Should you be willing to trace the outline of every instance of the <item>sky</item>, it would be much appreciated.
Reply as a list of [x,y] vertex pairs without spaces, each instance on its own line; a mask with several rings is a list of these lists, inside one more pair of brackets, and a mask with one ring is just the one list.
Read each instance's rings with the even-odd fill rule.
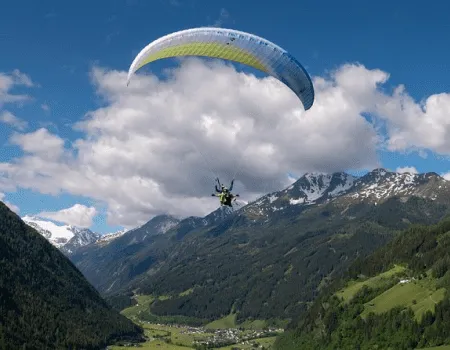
[[[380,167],[402,172],[435,172],[450,179],[450,48],[448,44],[450,3],[444,0],[427,2],[413,0],[406,3],[381,0],[370,6],[359,1],[296,1],[280,0],[276,2],[245,1],[179,0],[104,0],[75,2],[18,0],[2,3],[0,13],[0,199],[21,216],[33,215],[105,233],[141,225],[156,215],[166,213],[176,216],[205,215],[217,208],[217,199],[211,198],[215,175],[227,183],[236,174],[235,188],[244,200],[251,201],[265,193],[282,189],[306,172],[346,171],[358,174]],[[159,61],[138,71],[130,87],[125,86],[128,68],[139,51],[155,39],[175,31],[202,26],[215,26],[240,30],[262,36],[287,50],[302,63],[313,79],[316,97],[313,107],[305,113],[295,95],[279,81],[242,66],[220,60],[188,59]]]

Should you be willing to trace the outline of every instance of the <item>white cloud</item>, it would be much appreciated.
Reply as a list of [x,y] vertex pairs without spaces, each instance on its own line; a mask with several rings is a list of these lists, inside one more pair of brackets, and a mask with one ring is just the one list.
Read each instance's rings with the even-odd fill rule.
[[447,180],[450,181],[450,172],[445,173],[441,174],[442,177]]
[[50,133],[47,129],[41,128],[36,131],[30,133],[24,134],[16,133],[12,135],[10,142],[21,147],[25,152],[44,158],[54,160],[58,160],[62,155],[64,151],[64,141],[59,137]]
[[[91,76],[98,93],[105,101],[105,106],[90,112],[76,126],[85,136],[73,142],[70,148],[64,148],[64,140],[44,128],[31,133],[14,135],[11,140],[22,147],[29,154],[6,163],[0,163],[0,184],[30,188],[49,194],[56,194],[62,191],[105,202],[108,206],[109,222],[130,227],[146,222],[152,215],[167,213],[178,215],[203,215],[217,208],[217,200],[210,197],[216,173],[224,181],[229,182],[237,169],[239,170],[235,186],[242,199],[250,201],[263,192],[280,189],[293,181],[287,174],[370,169],[378,166],[376,151],[382,142],[391,145],[398,131],[409,130],[409,123],[403,125],[397,120],[397,129],[392,127],[394,115],[390,106],[398,105],[399,94],[390,95],[380,91],[379,86],[387,81],[389,74],[378,69],[370,70],[360,65],[344,65],[328,76],[315,78],[316,101],[312,109],[305,112],[296,96],[285,86],[273,78],[259,79],[252,75],[237,72],[229,65],[189,59],[183,60],[180,67],[172,72],[168,79],[160,80],[156,76],[138,74],[126,88],[126,72],[93,69]],[[368,113],[377,116],[375,124],[370,123],[362,116]],[[387,124],[388,135],[378,135],[382,123]]]
[[23,73],[18,70],[14,70],[11,74],[0,73],[0,107],[7,103],[16,103],[25,101],[30,99],[30,96],[21,94],[14,94],[10,91],[16,86],[34,87],[34,83],[32,81],[27,75]]
[[29,76],[21,72],[17,69],[15,69],[12,73],[11,75],[14,80],[14,83],[17,85],[22,85],[28,87],[32,87],[36,85],[34,84]]
[[221,8],[220,11],[218,18],[214,21],[213,26],[216,27],[221,27],[223,24],[227,22],[230,16],[230,15],[227,9],[223,8]]
[[20,212],[20,208],[17,206],[5,200],[6,195],[4,193],[0,192],[0,201],[2,201],[9,209],[17,214]]
[[405,173],[418,174],[418,170],[415,167],[411,166],[406,166],[404,167],[398,167],[396,170],[397,173]]
[[399,86],[395,91],[392,97],[384,97],[384,103],[377,104],[377,112],[385,121],[388,129],[389,137],[387,144],[389,150],[394,151],[407,151],[424,149],[428,149],[441,154],[450,154],[450,123],[448,117],[450,113],[450,93],[443,93],[430,96],[421,104],[416,103],[406,92],[404,86]]
[[23,130],[27,128],[28,124],[27,122],[19,118],[10,112],[8,111],[3,111],[5,112],[0,112],[0,122],[11,126],[19,130]]
[[40,212],[37,216],[64,223],[65,224],[71,225],[83,228],[87,228],[91,226],[94,218],[97,214],[97,211],[95,207],[89,207],[80,204],[76,204],[69,208],[54,212]]
[[50,108],[48,104],[44,103],[45,104],[41,104],[41,109],[45,111],[46,112],[50,111]]

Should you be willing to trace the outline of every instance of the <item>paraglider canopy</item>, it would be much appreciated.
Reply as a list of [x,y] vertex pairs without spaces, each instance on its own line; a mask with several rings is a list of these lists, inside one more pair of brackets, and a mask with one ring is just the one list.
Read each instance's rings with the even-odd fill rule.
[[314,88],[310,77],[301,64],[288,52],[270,41],[252,34],[236,30],[210,27],[203,27],[179,31],[162,37],[150,43],[136,57],[129,68],[127,86],[133,74],[144,65],[160,59],[183,56],[200,56],[218,58],[238,62],[257,69],[281,81],[294,92],[301,101],[306,111],[314,104]]

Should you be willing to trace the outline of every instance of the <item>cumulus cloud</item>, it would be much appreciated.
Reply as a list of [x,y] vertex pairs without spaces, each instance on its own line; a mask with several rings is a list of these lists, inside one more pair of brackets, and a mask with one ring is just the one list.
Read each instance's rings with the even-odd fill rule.
[[441,93],[430,96],[421,104],[415,102],[413,98],[407,94],[404,86],[399,86],[394,92],[393,96],[384,96],[385,103],[380,103],[377,107],[377,111],[385,120],[389,135],[389,139],[387,143],[388,149],[392,151],[405,151],[421,149],[429,149],[440,154],[450,154],[450,122],[448,118],[450,111],[450,93]]
[[0,73],[0,107],[7,103],[13,103],[22,102],[30,99],[30,96],[22,94],[15,94],[10,91],[16,86],[34,87],[34,84],[30,77],[23,73],[18,70],[14,70],[11,74]]
[[19,130],[23,130],[27,128],[28,124],[27,122],[19,118],[10,112],[8,111],[3,111],[5,112],[0,112],[0,122],[5,123],[3,124],[9,125]]
[[6,195],[4,193],[0,192],[0,201],[2,201],[9,209],[17,214],[20,212],[20,208],[17,206],[11,203],[6,200],[5,199]]
[[[163,213],[183,216],[204,215],[217,208],[217,201],[210,197],[216,175],[228,183],[237,172],[235,187],[243,200],[251,200],[263,193],[283,188],[294,180],[287,174],[372,169],[378,165],[377,150],[382,144],[392,148],[403,132],[409,132],[411,126],[402,109],[407,95],[396,92],[391,95],[381,91],[380,86],[389,79],[389,74],[377,69],[368,69],[361,65],[344,65],[327,76],[314,78],[316,100],[312,109],[305,113],[298,98],[284,85],[271,77],[261,79],[237,71],[230,65],[193,59],[187,59],[163,80],[153,75],[138,74],[126,88],[126,72],[93,68],[91,77],[98,94],[104,99],[104,106],[90,112],[74,127],[85,135],[68,146],[61,137],[43,128],[31,133],[14,134],[11,140],[26,151],[26,156],[0,164],[0,183],[33,189],[52,195],[62,191],[95,199],[107,203],[109,223],[132,227],[145,222],[152,216]],[[404,125],[394,115],[399,109],[403,114]],[[367,115],[374,116],[369,122]],[[387,134],[379,132],[384,128]]]
[[16,133],[10,138],[10,142],[21,147],[23,151],[38,156],[43,159],[44,158],[54,160],[58,160],[64,152],[64,140],[57,136],[52,134],[45,128],[41,128],[36,131],[30,133],[24,134]]
[[44,218],[83,228],[87,228],[91,226],[94,218],[97,214],[97,211],[95,207],[89,207],[80,204],[76,204],[69,208],[54,212],[42,212],[36,215],[43,218]]
[[442,177],[447,180],[450,181],[450,172],[446,172],[448,173],[441,174]]
[[396,170],[397,173],[405,173],[418,174],[418,170],[415,167],[411,166],[406,166],[404,167],[398,167]]

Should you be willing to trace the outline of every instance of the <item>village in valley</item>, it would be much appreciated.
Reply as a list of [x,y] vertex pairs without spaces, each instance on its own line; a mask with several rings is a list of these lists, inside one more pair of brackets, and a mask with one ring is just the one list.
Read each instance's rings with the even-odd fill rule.
[[199,335],[202,339],[193,341],[193,345],[201,348],[202,345],[206,345],[206,348],[214,348],[237,344],[244,345],[251,345],[256,344],[256,347],[263,348],[263,346],[258,346],[259,344],[253,340],[257,339],[273,337],[284,331],[283,329],[269,328],[262,330],[245,330],[241,328],[220,329],[212,330],[208,330],[202,327],[188,327],[179,333],[189,334],[194,336]]
[[257,320],[249,321],[243,324],[236,324],[236,314],[232,312],[228,315],[202,326],[188,325],[182,322],[164,322],[163,318],[158,319],[150,311],[151,304],[155,300],[155,296],[135,294],[134,298],[137,303],[125,309],[121,313],[143,328],[147,341],[143,344],[133,344],[123,343],[118,346],[109,347],[108,350],[134,349],[138,347],[145,349],[176,350],[197,349],[237,350],[256,349],[267,350],[271,349],[276,337],[285,331],[281,325],[269,325],[265,321]]
[[270,350],[277,335],[283,332],[282,328],[269,327],[264,329],[256,330],[245,329],[240,327],[234,328],[229,328],[211,329],[204,327],[196,327],[178,324],[171,324],[169,325],[160,323],[142,322],[141,325],[145,330],[147,341],[145,344],[124,344],[120,347],[110,347],[111,350],[140,347],[147,349],[196,349],[200,350],[207,349],[223,349],[232,350],[251,349]]

